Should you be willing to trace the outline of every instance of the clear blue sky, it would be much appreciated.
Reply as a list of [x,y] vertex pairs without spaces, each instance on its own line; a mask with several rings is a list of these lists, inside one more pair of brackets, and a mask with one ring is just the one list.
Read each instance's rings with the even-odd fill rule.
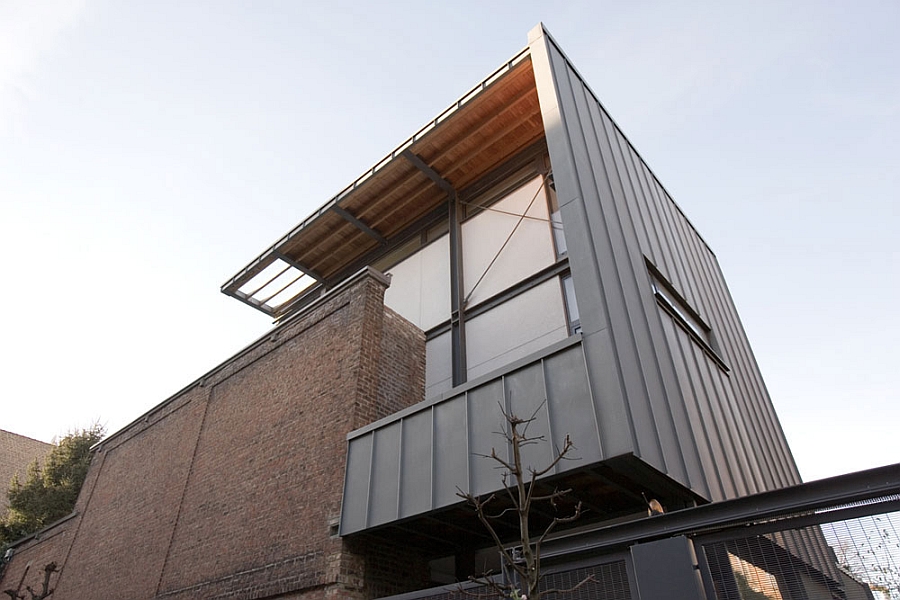
[[526,44],[527,31],[542,20],[718,256],[802,473],[806,480],[900,461],[898,377],[898,200],[900,145],[900,4],[894,1],[709,3],[624,2],[513,2],[395,3],[39,1],[0,3],[0,250],[3,292],[0,296],[0,428],[45,440],[98,419],[115,431],[266,332],[267,317],[219,293],[218,286],[271,243]]

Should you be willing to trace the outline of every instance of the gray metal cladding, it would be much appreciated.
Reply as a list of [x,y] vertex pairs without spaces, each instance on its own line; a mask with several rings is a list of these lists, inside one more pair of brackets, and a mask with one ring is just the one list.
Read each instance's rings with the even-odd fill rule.
[[[548,34],[539,31],[529,43],[584,336],[584,347],[605,456],[630,452],[712,501],[799,483],[800,478],[720,270],[716,258]],[[654,298],[649,263],[711,330],[710,344],[699,343]]]
[[[584,338],[583,345],[604,457],[629,451],[711,501],[722,500],[800,483],[800,477],[715,256],[548,34],[542,30],[529,42]],[[697,342],[686,327],[658,304],[651,288],[650,264],[710,329],[709,345]],[[780,543],[815,564],[827,564],[828,551],[819,532],[788,532]]]
[[508,458],[509,448],[500,433],[504,426],[501,408],[524,418],[535,417],[528,430],[529,436],[543,436],[546,442],[525,447],[524,462],[539,469],[552,461],[554,448],[562,445],[567,433],[577,442],[577,460],[562,461],[551,475],[582,467],[603,459],[582,347],[577,337],[557,344],[528,360],[512,365],[500,375],[472,382],[461,391],[434,402],[412,407],[354,433],[349,441],[348,458],[341,522],[341,535],[348,534],[459,503],[458,490],[471,491],[478,495],[501,490],[501,482],[495,462],[486,457],[495,447],[499,455]]

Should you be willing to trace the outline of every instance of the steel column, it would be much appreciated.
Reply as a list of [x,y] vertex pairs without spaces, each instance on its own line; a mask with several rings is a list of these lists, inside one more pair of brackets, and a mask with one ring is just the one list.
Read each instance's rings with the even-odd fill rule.
[[450,276],[451,282],[451,337],[452,383],[454,387],[465,382],[467,378],[466,343],[465,330],[465,294],[461,234],[462,206],[455,191],[450,194],[449,213]]

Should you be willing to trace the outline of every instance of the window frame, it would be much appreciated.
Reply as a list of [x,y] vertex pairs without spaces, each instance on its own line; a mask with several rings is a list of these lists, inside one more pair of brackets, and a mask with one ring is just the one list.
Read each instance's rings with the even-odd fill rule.
[[720,348],[713,329],[703,318],[649,260],[645,257],[651,290],[658,306],[673,319],[676,325],[686,332],[691,339],[726,373],[731,372],[721,353]]

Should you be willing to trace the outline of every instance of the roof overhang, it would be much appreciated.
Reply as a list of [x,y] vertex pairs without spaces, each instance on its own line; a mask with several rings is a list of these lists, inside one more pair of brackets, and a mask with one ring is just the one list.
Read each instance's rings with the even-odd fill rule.
[[527,47],[469,91],[311,215],[300,223],[223,285],[222,291],[276,318],[281,318],[360,268],[371,253],[389,244],[445,206],[449,198],[543,137],[544,131],[530,55]]

